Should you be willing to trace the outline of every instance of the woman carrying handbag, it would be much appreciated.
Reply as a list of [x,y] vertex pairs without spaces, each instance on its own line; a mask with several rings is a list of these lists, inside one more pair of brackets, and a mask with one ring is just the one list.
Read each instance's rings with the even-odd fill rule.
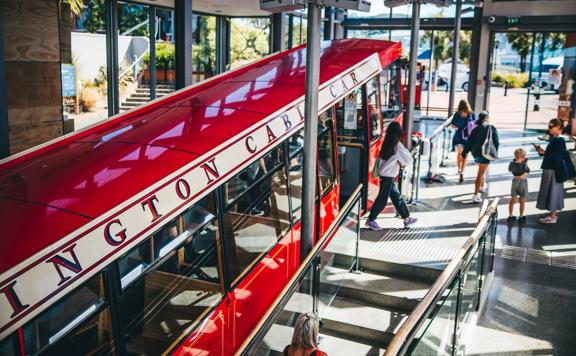
[[564,139],[560,137],[562,129],[562,122],[558,119],[551,119],[548,124],[548,132],[550,136],[549,143],[545,150],[539,146],[535,146],[539,155],[544,157],[541,167],[543,171],[537,201],[536,208],[542,210],[546,210],[550,212],[539,219],[539,222],[545,224],[554,224],[558,221],[556,212],[564,208],[565,191],[564,190],[563,182],[574,177],[574,169],[568,153]]
[[398,165],[406,166],[412,164],[413,160],[411,153],[406,149],[400,141],[402,134],[402,129],[397,122],[392,122],[388,127],[386,131],[386,135],[383,142],[380,153],[373,170],[373,175],[380,177],[380,186],[378,195],[373,205],[366,223],[366,227],[376,231],[378,231],[382,229],[375,220],[385,207],[390,196],[394,206],[404,221],[404,226],[407,227],[415,223],[417,219],[410,216],[410,213],[404,201],[396,183],[394,178],[399,174]]
[[476,125],[471,134],[462,152],[462,157],[466,158],[468,152],[471,152],[475,161],[479,166],[475,184],[475,189],[472,201],[476,203],[483,202],[479,192],[485,191],[485,178],[488,166],[491,162],[497,159],[499,144],[498,131],[494,126],[489,124],[489,113],[483,110],[479,115]]

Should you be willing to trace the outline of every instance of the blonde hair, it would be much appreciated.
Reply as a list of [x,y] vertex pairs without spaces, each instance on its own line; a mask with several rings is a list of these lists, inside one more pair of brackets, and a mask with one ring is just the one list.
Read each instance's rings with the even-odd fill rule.
[[521,148],[519,148],[514,151],[514,155],[515,159],[526,158],[527,153],[525,149]]
[[317,342],[319,331],[319,323],[316,317],[313,313],[306,313],[300,315],[296,321],[292,338],[291,347],[296,348],[305,349],[318,348]]

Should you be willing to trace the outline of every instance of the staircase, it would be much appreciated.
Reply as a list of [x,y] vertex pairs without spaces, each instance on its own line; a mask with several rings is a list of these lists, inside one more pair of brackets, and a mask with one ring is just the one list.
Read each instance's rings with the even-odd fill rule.
[[[141,105],[146,103],[150,101],[150,84],[140,84],[134,93],[131,94],[121,105],[120,110],[125,111]],[[174,84],[156,84],[156,97],[158,98],[168,94],[176,90]]]
[[[349,272],[344,266],[349,266],[349,255],[335,255],[332,265],[322,267],[321,276],[319,314],[323,324],[320,330],[320,349],[330,355],[382,355],[388,344],[412,311],[427,292],[441,271],[412,265],[397,264],[380,260],[361,259],[362,272]],[[300,306],[309,305],[310,295],[302,293],[295,293],[266,336],[264,341],[271,354],[281,355],[282,350],[291,339],[294,322],[301,312]],[[338,290],[334,298],[329,298],[330,292]]]

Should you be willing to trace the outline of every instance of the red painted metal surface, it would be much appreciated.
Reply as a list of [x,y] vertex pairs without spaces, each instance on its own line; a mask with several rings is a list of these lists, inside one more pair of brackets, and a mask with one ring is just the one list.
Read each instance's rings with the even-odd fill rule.
[[[92,128],[65,137],[11,160],[0,163],[0,194],[5,200],[0,219],[0,227],[4,236],[2,257],[0,261],[0,273],[42,250],[86,223],[86,219],[92,219],[111,209],[258,121],[304,94],[305,48],[301,47],[275,55],[246,67],[159,100],[127,114],[120,115]],[[379,53],[383,66],[389,64],[401,51],[400,44],[381,41],[351,39],[324,43],[322,52],[321,83],[335,76],[374,53]],[[12,208],[10,202],[18,200],[29,206],[37,205],[52,210],[39,215],[37,207],[30,207],[29,212],[24,207]],[[24,219],[35,222],[24,228],[13,223]],[[70,214],[84,216],[67,219]]]
[[[243,131],[304,95],[305,48],[300,47],[276,55],[172,95],[83,131],[67,136],[0,164],[0,227],[3,236],[0,263],[1,274],[115,207]],[[240,345],[299,264],[300,228],[299,224],[271,250],[209,316],[176,350],[176,354],[216,354],[231,353]],[[321,83],[337,76],[377,52],[384,68],[401,54],[400,43],[351,39],[324,43],[321,56]],[[320,232],[324,232],[339,212],[339,186],[337,185],[321,199]]]

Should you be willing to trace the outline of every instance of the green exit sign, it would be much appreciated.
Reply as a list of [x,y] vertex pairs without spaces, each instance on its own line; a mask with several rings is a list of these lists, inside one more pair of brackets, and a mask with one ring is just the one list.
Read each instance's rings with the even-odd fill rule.
[[506,17],[506,24],[509,25],[515,25],[519,24],[520,20],[520,17]]

